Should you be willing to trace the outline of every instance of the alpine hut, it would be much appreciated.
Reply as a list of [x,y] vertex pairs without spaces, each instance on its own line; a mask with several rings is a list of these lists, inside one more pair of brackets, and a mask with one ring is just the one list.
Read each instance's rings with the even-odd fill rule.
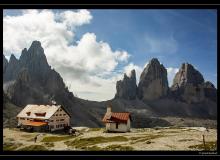
[[52,131],[64,129],[64,127],[70,126],[70,114],[60,105],[37,105],[29,104],[17,115],[18,125],[19,126],[21,126],[26,129],[31,129],[34,131]]
[[106,131],[109,132],[128,132],[130,131],[131,119],[131,114],[128,112],[113,112],[111,111],[112,107],[113,106],[109,105],[107,107],[107,111],[103,119],[101,120],[105,123],[106,127]]

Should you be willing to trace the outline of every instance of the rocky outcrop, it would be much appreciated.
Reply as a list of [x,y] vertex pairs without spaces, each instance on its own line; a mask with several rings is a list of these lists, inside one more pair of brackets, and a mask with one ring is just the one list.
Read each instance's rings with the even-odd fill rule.
[[175,76],[174,81],[173,79],[173,84],[171,88],[171,95],[177,99],[183,100],[184,101],[188,103],[199,103],[207,99],[215,100],[216,94],[216,90],[214,86],[214,85],[209,82],[204,82],[204,79],[201,73],[195,69],[192,65],[187,63],[183,63],[181,67]]
[[[51,100],[55,100],[59,104],[63,106],[74,118],[71,119],[71,124],[75,126],[84,126],[97,127],[104,124],[100,121],[100,117],[96,117],[96,115],[93,115],[91,110],[97,108],[97,104],[93,105],[92,109],[88,109],[88,107],[84,107],[83,100],[74,97],[73,93],[68,90],[64,83],[62,78],[59,73],[58,73],[48,65],[46,57],[44,53],[43,49],[38,41],[34,41],[29,49],[23,49],[20,59],[15,62],[18,62],[18,67],[12,69],[18,69],[17,75],[11,76],[13,83],[10,83],[6,80],[3,85],[7,84],[5,91],[6,94],[9,98],[12,103],[19,107],[23,107],[28,104],[50,104]],[[91,102],[84,101],[87,104],[91,106]],[[13,63],[13,55],[11,60]],[[9,73],[5,73],[4,76],[8,74]]]
[[130,76],[127,76],[125,73],[124,76],[123,80],[117,81],[116,86],[116,93],[115,98],[120,98],[130,100],[132,100],[136,98],[137,90],[136,79],[136,75],[135,70],[132,70]]
[[8,64],[8,60],[6,59],[4,55],[3,56],[3,74],[4,74]]
[[4,82],[9,81],[10,81],[14,80],[17,76],[18,73],[20,69],[19,59],[18,61],[14,55],[13,53],[10,58],[9,63],[8,63],[6,68],[5,66],[5,72],[3,72],[3,80]]
[[180,87],[184,86],[188,84],[196,85],[204,83],[204,79],[201,73],[195,69],[192,65],[187,63],[183,63],[181,67],[177,73],[176,74],[173,81],[173,86],[175,86],[176,88],[176,86]]
[[211,82],[207,81],[203,84],[205,97],[212,100],[213,101],[217,102],[217,90],[213,84]]
[[13,103],[14,103],[20,106],[23,106],[29,103],[43,104],[48,103],[51,99],[51,97],[60,97],[64,96],[69,97],[73,100],[73,94],[69,92],[64,83],[60,75],[48,65],[47,60],[40,42],[38,41],[33,41],[29,49],[23,49],[19,60],[17,60],[13,54],[11,57],[9,63],[4,74],[5,84],[9,81],[14,81],[8,84],[12,84],[6,87],[6,92],[11,99]]
[[23,67],[28,68],[29,72],[33,78],[33,80],[35,80],[42,83],[46,82],[44,81],[50,71],[51,70],[49,65],[48,64],[46,57],[44,53],[44,49],[42,47],[40,42],[38,41],[33,41],[29,49],[27,50],[26,48],[22,50],[22,52],[21,56],[19,60],[21,68]]
[[158,99],[167,95],[168,89],[167,71],[163,65],[155,58],[153,58],[146,67],[142,73],[140,77],[140,80],[138,86],[138,97],[143,100],[154,100]]
[[29,72],[27,68],[22,68],[19,73],[17,77],[17,81],[21,81],[20,82],[28,84],[31,80],[30,81],[30,77]]
[[[116,86],[117,92],[114,99],[108,101],[98,102],[85,100],[74,97],[73,93],[69,91],[65,85],[61,76],[49,66],[43,49],[39,41],[34,41],[31,45],[29,49],[23,49],[19,61],[12,55],[9,62],[3,59],[3,84],[8,87],[3,87],[6,95],[12,104],[15,104],[15,107],[23,107],[27,104],[50,104],[51,100],[55,100],[57,104],[61,104],[71,115],[71,125],[78,126],[99,127],[104,125],[101,120],[106,110],[106,104],[109,102],[116,102],[112,104],[116,111],[126,111],[131,112],[134,117],[132,124],[133,127],[148,127],[160,125],[170,125],[164,121],[160,121],[154,117],[167,116],[183,116],[205,118],[211,118],[216,119],[217,116],[216,89],[211,82],[204,82],[204,80],[199,72],[195,70],[193,66],[188,64],[181,67],[183,72],[182,74],[178,73],[175,78],[174,83],[169,93],[167,78],[167,72],[164,66],[155,58],[151,60],[141,75],[139,84],[137,88],[135,70],[131,71],[131,75],[129,76],[125,74],[123,80],[117,82]],[[10,111],[6,109],[9,106],[4,106],[4,111],[8,113]],[[143,121],[148,122],[143,124]],[[153,124],[149,126],[150,122]]]

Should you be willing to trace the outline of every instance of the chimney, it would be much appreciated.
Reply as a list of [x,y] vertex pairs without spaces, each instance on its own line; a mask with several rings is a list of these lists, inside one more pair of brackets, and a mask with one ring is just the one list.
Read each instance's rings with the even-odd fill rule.
[[112,108],[111,104],[108,104],[107,109],[107,113],[109,113],[110,115]]
[[52,100],[51,103],[52,105],[56,105],[56,101]]

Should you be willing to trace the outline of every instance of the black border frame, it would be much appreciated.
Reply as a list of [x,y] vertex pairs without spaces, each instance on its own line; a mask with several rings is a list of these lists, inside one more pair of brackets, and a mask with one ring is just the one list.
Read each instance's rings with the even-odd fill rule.
[[[125,152],[119,151],[121,152],[113,151],[47,151],[37,152],[33,151],[29,152],[25,151],[3,151],[3,148],[1,149],[0,156],[13,156],[11,155],[18,156],[37,156],[35,157],[44,156],[52,156],[54,155],[58,157],[63,156],[81,156],[85,157],[90,156],[94,157],[95,156],[99,157],[100,156],[113,156],[112,158],[115,156],[128,156],[132,158],[134,156],[161,156],[159,157],[166,156],[187,156],[185,157],[191,156],[202,157],[200,156],[206,157],[210,157],[215,158],[213,157],[219,156],[220,152],[219,130],[219,113],[218,112],[217,125],[217,152],[193,151],[134,151],[130,152],[126,151]],[[1,9],[1,13],[2,21],[3,22],[3,9],[82,9],[80,8],[87,9],[217,9],[217,28],[219,27],[220,15],[220,11],[218,6],[214,4],[206,5],[208,4],[181,4],[183,5],[175,4],[170,4],[166,5],[160,4],[100,4],[102,3],[94,4],[38,4],[8,4],[0,5]],[[219,58],[218,54],[219,50],[219,32],[217,32],[217,59]],[[2,23],[1,27],[2,31],[1,33],[3,39],[3,23]],[[3,140],[3,128],[1,133],[2,135],[2,142]],[[1,44],[3,53],[3,40]],[[219,90],[217,90],[217,94],[219,97]],[[217,103],[217,112],[218,110],[218,101]],[[217,69],[219,66],[217,62]],[[219,86],[217,82],[217,89]],[[3,125],[2,118],[1,120]],[[41,2],[41,0],[38,1]],[[219,70],[216,71],[219,72]],[[219,78],[219,76],[216,77]]]

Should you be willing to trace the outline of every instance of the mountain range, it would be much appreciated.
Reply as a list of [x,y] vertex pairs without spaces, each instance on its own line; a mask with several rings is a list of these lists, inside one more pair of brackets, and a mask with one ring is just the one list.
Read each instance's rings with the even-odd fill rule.
[[[67,111],[71,114],[71,125],[76,126],[101,127],[105,125],[101,121],[106,111],[107,104],[111,103],[114,111],[126,111],[131,112],[132,118],[132,127],[143,127],[166,126],[173,125],[168,117],[177,117],[184,121],[188,118],[205,119],[210,119],[215,121],[217,118],[217,90],[211,82],[205,81],[201,73],[188,63],[183,63],[174,77],[172,86],[168,87],[167,70],[156,58],[152,58],[141,74],[140,79],[137,86],[136,79],[136,75],[135,70],[132,70],[130,75],[124,74],[124,78],[116,83],[116,93],[114,98],[107,101],[99,102],[81,99],[73,95],[65,84],[60,74],[53,69],[48,63],[43,49],[39,41],[33,41],[29,49],[24,48],[19,59],[12,54],[9,61],[3,56],[3,96],[4,100],[3,107],[3,116],[4,126],[14,126],[16,121],[10,119],[15,119],[16,114],[27,104],[50,104],[53,99],[59,104],[63,105]],[[193,125],[192,123],[188,124],[183,125]],[[14,121],[13,124],[8,122]],[[11,111],[13,108],[14,112]]]

